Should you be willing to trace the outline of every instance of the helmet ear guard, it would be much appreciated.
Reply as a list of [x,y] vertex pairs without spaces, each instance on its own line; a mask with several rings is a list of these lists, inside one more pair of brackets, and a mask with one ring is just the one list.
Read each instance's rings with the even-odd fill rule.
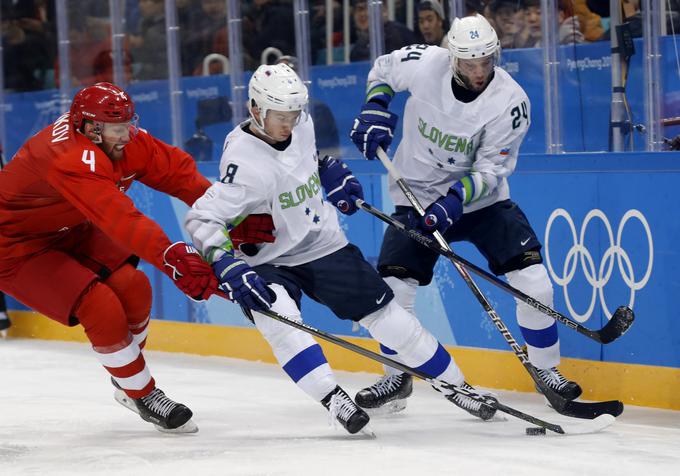
[[493,57],[495,66],[499,63],[501,49],[498,37],[494,29],[488,21],[481,15],[477,15],[461,18],[454,19],[453,23],[447,35],[449,54],[453,73],[455,79],[459,84],[464,85],[458,66],[458,60],[463,59],[476,59],[488,57]]

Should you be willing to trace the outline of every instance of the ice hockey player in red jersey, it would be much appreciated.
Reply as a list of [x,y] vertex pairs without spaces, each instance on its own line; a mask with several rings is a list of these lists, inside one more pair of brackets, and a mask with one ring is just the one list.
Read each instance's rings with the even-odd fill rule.
[[66,326],[82,325],[96,355],[116,386],[116,399],[162,431],[175,432],[197,432],[190,408],[168,398],[156,385],[142,354],[146,339],[152,300],[152,288],[145,274],[135,268],[140,257],[166,273],[184,293],[197,300],[207,299],[218,287],[212,270],[191,245],[182,242],[172,243],[157,223],[140,212],[125,193],[134,180],[175,197],[190,205],[210,186],[209,181],[198,173],[193,158],[181,150],[164,143],[138,127],[133,101],[125,91],[110,83],[98,83],[77,92],[69,112],[29,139],[0,173],[0,289],[26,305]]

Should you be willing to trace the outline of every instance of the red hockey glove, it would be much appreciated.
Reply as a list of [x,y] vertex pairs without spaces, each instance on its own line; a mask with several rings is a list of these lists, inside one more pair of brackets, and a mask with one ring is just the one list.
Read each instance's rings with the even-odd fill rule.
[[273,234],[274,226],[271,215],[265,214],[254,214],[249,216],[233,229],[229,233],[234,248],[238,249],[248,256],[254,256],[258,251],[256,244],[263,243],[272,243],[276,240]]
[[177,287],[191,298],[198,301],[204,300],[218,291],[218,281],[210,265],[202,259],[200,255],[194,247],[184,242],[176,242],[168,247],[165,251],[163,257],[165,267],[164,271],[173,281]]

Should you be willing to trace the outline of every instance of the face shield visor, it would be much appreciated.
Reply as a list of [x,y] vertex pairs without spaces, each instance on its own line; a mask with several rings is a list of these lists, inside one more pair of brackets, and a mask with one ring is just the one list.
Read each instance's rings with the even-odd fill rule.
[[127,143],[138,134],[138,116],[135,114],[130,121],[113,123],[109,122],[94,121],[95,130],[94,131],[100,140],[97,142],[118,143]]
[[292,129],[300,123],[303,117],[303,111],[279,111],[271,109],[267,111],[266,120],[266,124],[270,127],[278,128],[285,127]]
[[455,72],[460,80],[463,82],[466,87],[476,90],[486,85],[496,65],[496,56],[492,56],[470,59],[455,59]]

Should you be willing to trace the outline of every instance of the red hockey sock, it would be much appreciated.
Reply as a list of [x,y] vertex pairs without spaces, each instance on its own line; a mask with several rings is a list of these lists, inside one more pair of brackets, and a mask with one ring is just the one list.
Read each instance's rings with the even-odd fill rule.
[[152,289],[147,276],[130,265],[126,264],[114,272],[104,283],[114,291],[122,305],[127,318],[128,326],[133,335],[135,342],[143,349],[145,346],[152,302]]
[[145,363],[140,347],[134,340],[128,328],[127,318],[120,300],[111,288],[101,282],[95,282],[84,294],[77,305],[74,313],[84,327],[85,332],[93,347],[98,359],[130,398],[140,398],[146,395],[154,388],[155,384]]

